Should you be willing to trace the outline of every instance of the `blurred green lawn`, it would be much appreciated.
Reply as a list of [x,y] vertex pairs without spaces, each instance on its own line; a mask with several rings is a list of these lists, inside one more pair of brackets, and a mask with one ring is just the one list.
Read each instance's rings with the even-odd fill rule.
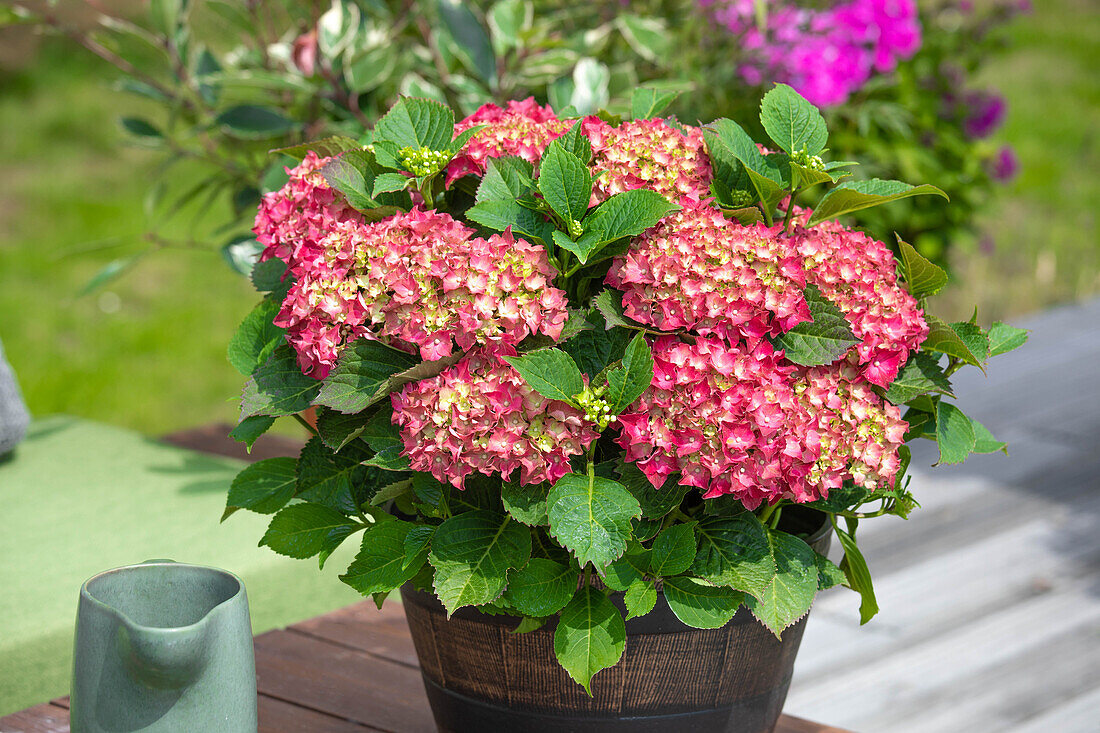
[[[232,421],[242,380],[224,359],[225,343],[255,298],[248,284],[228,268],[213,249],[160,251],[99,293],[77,298],[81,286],[109,260],[141,249],[140,237],[147,228],[142,201],[151,183],[152,154],[125,146],[115,119],[137,104],[108,88],[112,70],[65,46],[46,45],[28,70],[0,75],[0,327],[0,335],[34,414],[65,412],[154,433],[216,420]],[[979,301],[981,321],[1009,317],[1100,291],[1096,211],[1100,204],[1100,85],[1096,71],[1100,64],[1100,10],[1089,0],[1037,2],[1034,15],[1016,24],[1013,51],[986,70],[985,81],[1000,88],[1011,103],[1008,122],[1000,137],[1016,146],[1023,172],[983,220],[994,243],[993,253],[969,253],[956,262],[957,283],[936,307],[950,317],[969,315],[968,304]],[[114,241],[113,248],[80,251],[80,243]],[[176,225],[183,236],[191,211]]]

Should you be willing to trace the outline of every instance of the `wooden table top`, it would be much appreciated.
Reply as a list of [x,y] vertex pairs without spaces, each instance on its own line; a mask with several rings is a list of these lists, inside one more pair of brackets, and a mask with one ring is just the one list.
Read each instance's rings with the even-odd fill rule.
[[[435,729],[402,607],[396,603],[386,603],[381,613],[368,601],[301,622],[286,629],[267,632],[255,638],[260,725],[262,733],[361,733],[365,731],[384,731],[390,733],[428,733]],[[0,719],[0,733],[68,733],[68,698],[61,698]],[[774,733],[845,733],[838,729],[783,715]]]

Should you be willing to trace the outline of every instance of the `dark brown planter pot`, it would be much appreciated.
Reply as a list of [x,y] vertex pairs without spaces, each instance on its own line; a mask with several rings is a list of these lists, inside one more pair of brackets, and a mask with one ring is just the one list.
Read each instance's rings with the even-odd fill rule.
[[[603,733],[766,733],[773,730],[783,708],[806,618],[787,629],[779,641],[743,607],[725,627],[711,630],[694,629],[678,621],[661,594],[652,613],[626,622],[627,646],[619,664],[594,676],[591,697],[558,665],[552,648],[556,618],[537,631],[521,634],[511,633],[520,619],[507,616],[488,616],[470,608],[460,609],[448,620],[436,597],[405,585],[401,591],[425,686],[440,732],[495,731]],[[809,528],[784,527],[790,531],[814,531],[808,540],[817,551],[826,552],[830,543],[829,524],[816,512]],[[622,592],[611,597],[622,609]]]

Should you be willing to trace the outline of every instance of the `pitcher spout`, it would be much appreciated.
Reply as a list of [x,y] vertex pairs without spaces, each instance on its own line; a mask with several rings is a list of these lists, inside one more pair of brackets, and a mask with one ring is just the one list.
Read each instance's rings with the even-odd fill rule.
[[138,627],[125,623],[119,625],[116,643],[117,651],[127,672],[137,682],[147,687],[158,689],[176,689],[190,685],[199,678],[208,661],[210,625],[201,622],[189,627],[179,628],[160,628]]

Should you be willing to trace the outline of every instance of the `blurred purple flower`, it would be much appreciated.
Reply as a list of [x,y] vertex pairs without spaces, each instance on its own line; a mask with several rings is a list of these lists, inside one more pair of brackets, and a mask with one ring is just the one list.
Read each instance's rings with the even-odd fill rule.
[[967,93],[963,102],[966,113],[964,128],[967,135],[972,138],[984,138],[989,136],[1003,123],[1006,111],[1006,104],[1004,99],[997,93],[981,90]]
[[989,171],[991,176],[996,180],[1003,183],[1010,181],[1019,172],[1019,161],[1012,147],[1005,144],[989,162]]
[[921,45],[921,32],[915,0],[847,0],[822,9],[806,9],[784,0],[768,0],[767,24],[763,30],[756,25],[755,0],[698,0],[703,8],[713,8],[714,19],[738,37],[749,58],[739,71],[744,79],[751,84],[773,81],[788,83],[809,100],[820,106],[842,104],[876,72],[892,72],[899,60],[911,57]]

